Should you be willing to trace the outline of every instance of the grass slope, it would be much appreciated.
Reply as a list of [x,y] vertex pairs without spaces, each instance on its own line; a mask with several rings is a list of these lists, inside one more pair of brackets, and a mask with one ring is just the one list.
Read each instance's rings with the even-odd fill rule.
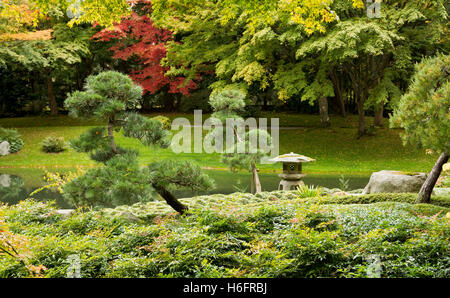
[[[357,175],[366,175],[382,169],[407,171],[423,171],[428,172],[433,165],[436,157],[403,145],[398,135],[398,131],[385,128],[377,129],[375,136],[356,139],[355,129],[356,119],[353,115],[346,118],[337,117],[332,119],[333,126],[329,128],[320,128],[319,118],[314,115],[280,114],[271,114],[265,113],[263,117],[279,117],[281,126],[298,128],[280,130],[280,153],[295,152],[315,158],[317,162],[306,165],[304,169],[305,173],[339,173]],[[76,137],[91,126],[100,124],[92,121],[78,121],[65,116],[56,117],[35,117],[0,119],[0,126],[9,127],[16,127],[22,135],[25,143],[24,147],[20,152],[0,158],[0,168],[13,168],[17,167],[32,168],[46,167],[51,168],[71,168],[77,166],[96,166],[86,154],[77,153],[70,149],[65,152],[57,154],[47,154],[41,151],[41,142],[47,135],[61,136],[68,140]],[[216,154],[173,153],[170,149],[151,148],[143,146],[136,140],[125,138],[118,132],[117,137],[118,142],[121,146],[135,148],[141,152],[140,161],[143,165],[162,158],[175,159],[190,159],[196,161],[204,167],[225,169],[225,165],[220,162],[220,155]],[[267,172],[280,171],[280,164],[261,165],[261,170]],[[193,115],[177,114],[167,114],[172,119],[183,116],[192,120]],[[207,119],[204,114],[203,120]]]

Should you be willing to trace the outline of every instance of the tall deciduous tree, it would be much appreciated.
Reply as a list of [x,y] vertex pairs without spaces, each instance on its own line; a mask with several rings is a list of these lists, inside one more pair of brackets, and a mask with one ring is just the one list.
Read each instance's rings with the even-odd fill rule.
[[[196,13],[190,10],[191,15],[182,21],[166,24],[181,36],[181,43],[170,43],[168,55],[164,62],[171,66],[169,75],[183,74],[188,77],[194,77],[198,70],[206,69],[214,71],[218,79],[210,86],[213,91],[238,88],[248,93],[249,100],[261,94],[272,94],[274,89],[281,100],[287,100],[292,97],[297,97],[312,102],[333,95],[333,91],[329,92],[329,88],[314,89],[308,86],[315,81],[322,81],[322,78],[315,78],[316,71],[307,70],[308,63],[297,61],[295,57],[295,51],[308,35],[307,31],[304,26],[292,20],[285,11],[277,9],[276,22],[265,20],[255,24],[251,13],[256,13],[253,9],[243,4],[235,7],[235,17],[223,23],[223,8],[219,5],[209,5],[198,9]],[[324,126],[328,125],[328,115],[324,115],[325,122]],[[302,93],[307,91],[308,95],[302,98]],[[170,9],[166,17],[171,18]]]
[[363,135],[366,131],[365,110],[369,107],[374,107],[378,114],[376,124],[381,125],[383,106],[390,101],[398,100],[401,93],[401,84],[411,73],[411,66],[420,56],[433,54],[440,47],[446,24],[447,13],[442,0],[429,1],[425,4],[421,1],[383,1],[381,5],[381,18],[369,18],[364,10],[351,8],[345,0],[336,0],[333,6],[342,21],[330,24],[325,35],[315,34],[300,46],[297,52],[297,58],[302,59],[314,56],[330,67],[330,71],[338,66],[350,80],[353,98],[357,104],[359,119],[358,134]]
[[0,56],[5,63],[7,69],[11,71],[23,69],[43,77],[45,81],[49,106],[52,115],[58,115],[58,106],[54,88],[54,82],[57,78],[55,72],[61,73],[82,61],[82,58],[90,54],[88,45],[80,42],[59,41],[51,40],[19,41],[9,42],[7,46],[0,48]]
[[[109,28],[104,29],[94,35],[93,38],[99,41],[109,41],[113,40],[115,43],[110,49],[114,53],[113,58],[120,59],[128,62],[132,65],[130,75],[133,80],[142,86],[144,91],[153,94],[161,91],[171,94],[178,94],[189,95],[190,91],[196,88],[197,84],[192,79],[186,80],[181,76],[165,76],[169,67],[161,65],[161,60],[166,57],[166,51],[167,43],[173,40],[173,35],[171,31],[156,27],[149,16],[152,10],[150,1],[142,1],[137,1],[133,11],[131,15],[122,19],[120,23],[116,24],[113,29]],[[174,97],[166,99],[171,102],[168,106],[173,108]],[[196,75],[196,79],[200,79],[199,75]]]
[[408,92],[402,97],[391,119],[391,126],[404,128],[405,132],[401,134],[405,144],[409,143],[420,147],[430,149],[441,154],[432,170],[428,176],[419,193],[418,198],[418,202],[429,203],[432,191],[442,170],[442,166],[448,161],[450,148],[450,83],[449,79],[450,75],[450,55],[439,55],[434,58],[428,58],[416,66],[416,73],[414,76]]

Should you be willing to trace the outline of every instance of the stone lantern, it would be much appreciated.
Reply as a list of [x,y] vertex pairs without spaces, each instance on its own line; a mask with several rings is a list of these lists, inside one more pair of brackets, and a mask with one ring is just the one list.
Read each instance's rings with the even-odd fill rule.
[[279,176],[282,180],[280,182],[278,190],[290,190],[293,188],[295,189],[300,186],[305,184],[301,179],[307,175],[302,173],[302,163],[311,162],[315,161],[314,159],[301,155],[291,152],[291,153],[278,156],[278,157],[271,159],[268,161],[277,162],[283,162],[283,173],[279,174]]

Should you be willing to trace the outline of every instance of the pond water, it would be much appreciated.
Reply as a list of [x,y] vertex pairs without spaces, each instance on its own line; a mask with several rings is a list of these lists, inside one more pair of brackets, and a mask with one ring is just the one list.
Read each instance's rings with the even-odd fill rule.
[[[5,171],[0,172],[0,201],[9,204],[16,204],[21,200],[28,198],[30,193],[44,185],[43,172],[36,174],[36,172],[30,173],[25,170],[23,172],[10,174]],[[242,172],[234,173],[227,171],[223,171],[207,170],[206,173],[216,181],[216,188],[209,191],[201,191],[179,190],[173,192],[177,197],[182,198],[208,194],[228,194],[236,192],[250,192],[251,174]],[[339,175],[323,175],[309,174],[302,180],[308,185],[320,186],[330,188],[340,188]],[[63,199],[60,193],[46,189],[32,196],[37,200],[45,201],[50,200],[55,200],[57,205],[61,208],[74,208],[70,204]],[[263,191],[270,191],[277,190],[280,179],[277,173],[260,173],[260,179]],[[349,182],[349,189],[357,189],[364,188],[369,181],[369,177],[359,176],[344,176]]]

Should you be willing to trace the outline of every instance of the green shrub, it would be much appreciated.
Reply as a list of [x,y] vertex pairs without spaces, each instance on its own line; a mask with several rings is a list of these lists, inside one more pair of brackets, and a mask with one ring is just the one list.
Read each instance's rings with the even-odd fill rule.
[[105,277],[110,278],[122,278],[126,276],[128,278],[137,278],[154,277],[158,276],[158,273],[156,264],[157,260],[143,256],[134,257],[130,256],[128,256],[115,260],[112,264],[112,268],[106,273]]
[[[368,204],[380,202],[402,202],[414,204],[418,195],[414,193],[375,193],[373,194],[359,195],[337,196],[330,196],[325,198],[321,200],[321,203],[326,204]],[[431,204],[448,208],[450,208],[450,197],[432,196],[431,200]]]
[[87,170],[85,174],[71,181],[63,186],[63,197],[75,206],[93,206],[110,207],[124,205],[130,205],[139,202],[153,201],[156,196],[153,188],[151,184],[146,182],[149,178],[145,170],[140,168],[135,155],[129,154],[124,155],[118,155],[108,160],[104,166]]
[[283,210],[278,207],[274,206],[263,205],[257,210],[249,217],[249,221],[253,222],[255,227],[259,232],[264,233],[271,233],[274,229],[278,229],[281,227],[290,225],[290,221],[295,215],[285,210]]
[[[262,213],[266,212],[271,213],[271,210],[263,210],[268,208],[272,204],[277,204],[282,202],[313,203],[325,205],[336,204],[369,204],[381,202],[404,202],[413,204],[414,208],[425,210],[432,212],[437,209],[442,210],[440,207],[450,208],[450,197],[444,197],[432,196],[431,204],[415,204],[415,194],[405,194],[401,193],[385,194],[373,194],[353,196],[334,196],[314,197],[302,199],[297,195],[297,191],[275,191],[271,192],[262,192],[254,195],[247,193],[236,193],[229,195],[218,194],[201,196],[190,198],[180,199],[180,201],[191,209],[203,209],[230,208],[230,206],[247,206],[254,209],[254,216],[259,215],[259,209],[262,208]],[[105,208],[100,211],[106,216],[116,216],[125,211],[130,212],[139,218],[144,221],[150,221],[159,215],[165,215],[174,211],[163,202],[159,201],[150,201],[152,202],[137,203],[130,206],[120,206],[113,209]],[[263,223],[264,219],[261,223],[261,233],[264,229],[263,226],[267,224],[266,228],[270,229],[272,224],[268,223]]]
[[305,185],[301,185],[298,187],[297,194],[299,198],[308,198],[317,197],[321,195],[323,191],[322,190],[320,187],[309,186]]
[[10,144],[10,153],[14,153],[20,151],[22,148],[24,144],[23,139],[22,141],[21,136],[19,133],[16,129],[8,129],[0,127],[0,143],[6,141]]
[[[34,266],[46,266],[44,277],[65,277],[69,265],[67,259],[70,254],[80,255],[82,277],[203,277],[207,278],[228,277],[265,277],[269,278],[286,277],[369,277],[374,257],[379,261],[380,277],[450,277],[450,257],[449,252],[450,222],[446,215],[449,209],[429,204],[415,204],[388,201],[369,204],[322,204],[321,200],[329,198],[291,199],[290,193],[274,192],[254,196],[246,194],[219,195],[210,197],[215,201],[211,206],[205,205],[206,196],[196,198],[196,209],[191,209],[188,216],[175,215],[159,209],[156,201],[108,209],[86,211],[78,210],[74,215],[65,219],[54,214],[55,205],[28,200],[14,206],[0,205],[0,219],[14,234],[27,238],[23,245],[29,248],[28,258]],[[28,276],[16,259],[0,254],[0,277],[23,277]],[[151,204],[153,217],[144,223],[133,223],[123,220],[120,213],[128,209],[135,213]],[[242,200],[250,200],[247,205],[237,205]]]
[[58,153],[66,150],[66,144],[63,137],[59,137],[49,136],[42,141],[42,150],[47,153]]
[[4,216],[6,220],[13,223],[17,223],[23,225],[28,225],[34,223],[43,223],[50,224],[56,222],[60,219],[60,215],[56,213],[56,208],[54,202],[45,203],[36,201],[31,199],[21,201],[17,204],[11,206],[4,211]]
[[286,251],[286,258],[291,259],[290,264],[284,268],[280,275],[275,277],[286,277],[290,278],[303,277],[331,277],[338,276],[337,272],[340,267],[348,262],[348,258],[345,254],[345,242],[340,237],[337,232],[326,231],[322,232],[307,228],[294,227],[294,228],[286,231],[280,235],[279,242],[279,249]]
[[162,125],[163,129],[170,130],[171,128],[171,120],[167,117],[160,115],[153,117],[150,119],[159,121]]

